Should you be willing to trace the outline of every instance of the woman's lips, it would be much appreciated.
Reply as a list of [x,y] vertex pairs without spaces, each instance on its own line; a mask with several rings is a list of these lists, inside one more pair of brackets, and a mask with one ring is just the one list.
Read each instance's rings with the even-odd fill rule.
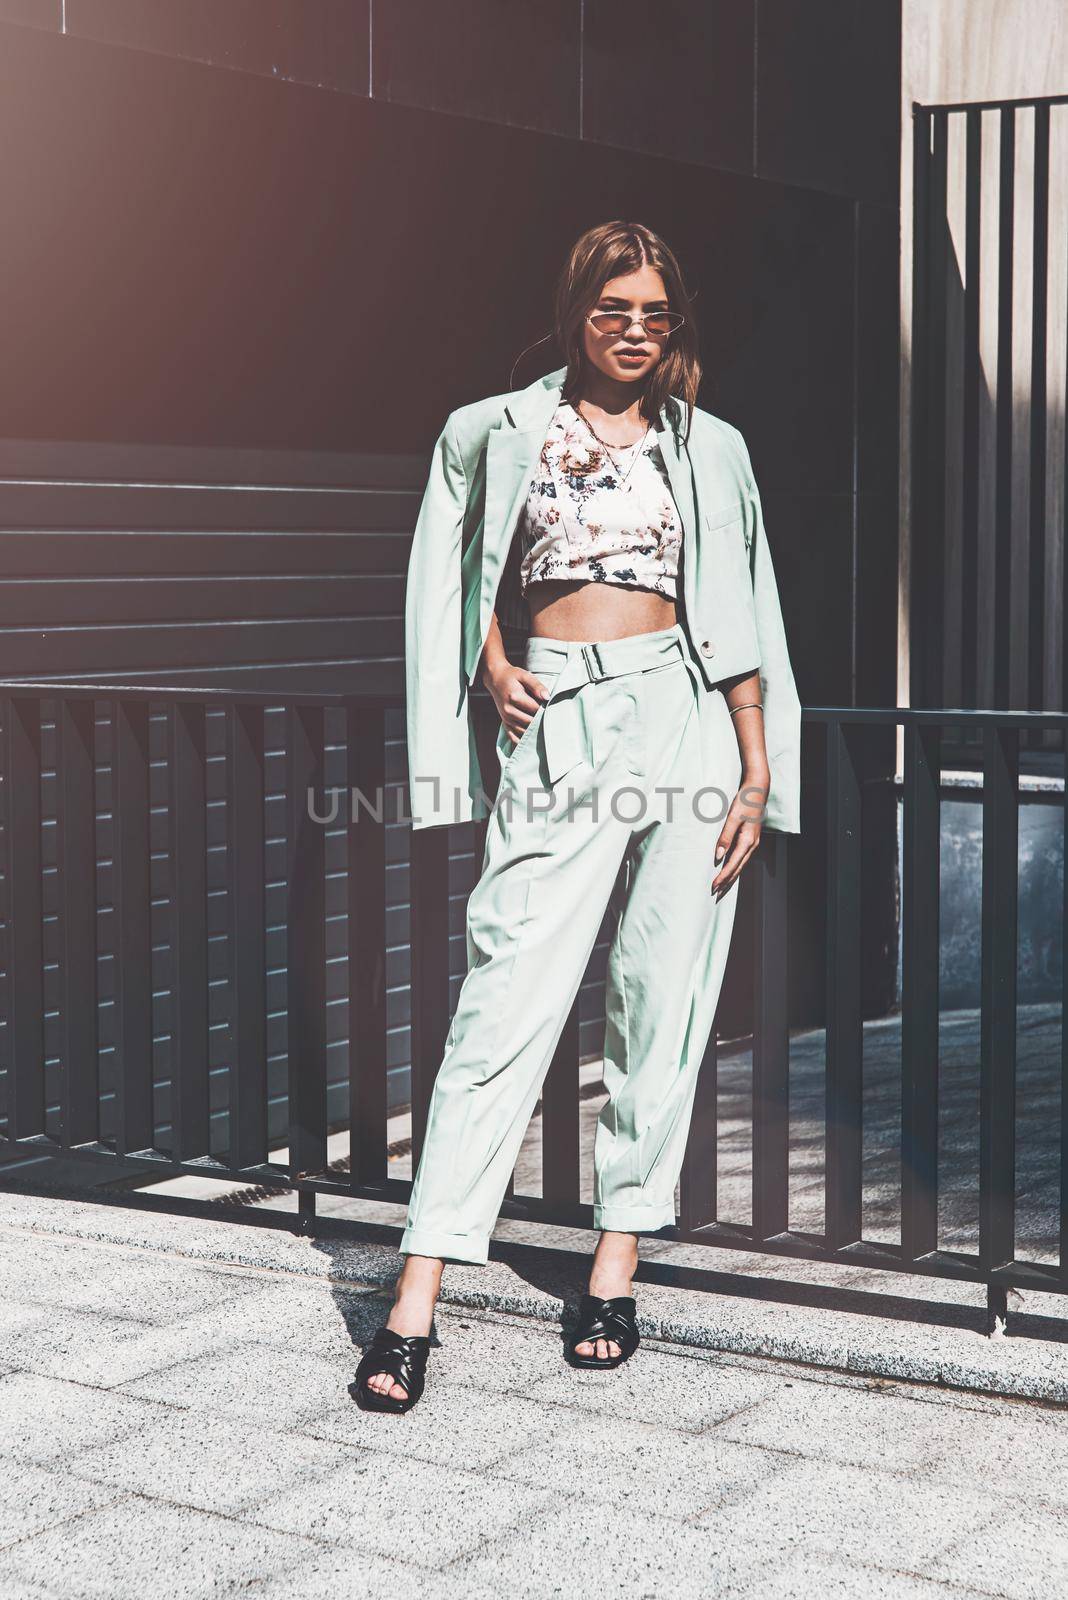
[[633,364],[648,359],[648,353],[643,351],[636,352],[619,352],[616,359]]

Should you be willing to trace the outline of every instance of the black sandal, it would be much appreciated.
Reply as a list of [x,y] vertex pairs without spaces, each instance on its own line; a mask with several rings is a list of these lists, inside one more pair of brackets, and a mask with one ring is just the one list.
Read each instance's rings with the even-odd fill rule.
[[[418,1402],[424,1391],[426,1366],[431,1342],[429,1336],[403,1336],[382,1325],[376,1332],[357,1368],[354,1382],[357,1403],[362,1410],[400,1414],[406,1413]],[[387,1373],[408,1392],[402,1400],[370,1389],[367,1380],[379,1373]]]
[[[640,1340],[636,1323],[636,1303],[632,1297],[597,1298],[587,1293],[581,1297],[578,1313],[578,1321],[567,1342],[567,1358],[572,1366],[588,1369],[613,1369],[629,1358],[639,1347]],[[580,1342],[594,1342],[598,1339],[610,1340],[619,1345],[620,1354],[600,1359],[596,1356],[578,1355],[575,1348]]]

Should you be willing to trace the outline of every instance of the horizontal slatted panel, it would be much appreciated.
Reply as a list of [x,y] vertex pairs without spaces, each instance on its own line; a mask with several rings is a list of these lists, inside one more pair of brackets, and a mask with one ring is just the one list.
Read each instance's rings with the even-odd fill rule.
[[250,668],[279,683],[279,670],[315,662],[348,667],[390,661],[395,673],[385,688],[400,690],[404,585],[408,548],[427,468],[421,457],[347,456],[6,441],[0,451],[0,676],[33,678],[98,674],[206,673]]
[[[0,587],[0,629],[14,634],[6,653],[15,667],[21,649],[29,650],[28,631],[63,629],[74,636],[67,653],[93,647],[84,635],[106,627],[112,630],[128,627],[131,613],[143,624],[158,624],[187,632],[198,624],[234,623],[255,635],[258,622],[294,626],[312,619],[317,627],[335,622],[359,622],[362,648],[367,646],[361,630],[393,625],[403,609],[403,578],[399,575],[338,574],[318,576],[280,574],[263,577],[214,573],[209,584],[196,575],[179,579],[155,577],[115,579],[81,576],[45,581],[6,579]],[[347,640],[344,635],[336,642],[343,647]]]
[[[153,967],[152,1066],[156,1141],[169,1149],[177,1137],[174,1047],[180,1024],[172,943],[177,909],[172,897],[165,685],[172,682],[211,687],[279,688],[279,707],[263,714],[265,1037],[252,1045],[252,1062],[235,1067],[219,1002],[228,977],[228,933],[235,925],[229,902],[225,795],[226,719],[221,709],[209,709],[204,722],[207,862],[207,960],[215,1003],[208,1016],[209,1151],[222,1155],[229,1140],[228,1112],[241,1071],[266,1072],[268,1141],[275,1144],[288,1134],[286,1099],[284,688],[394,695],[399,704],[385,713],[385,1072],[389,1106],[408,1101],[411,1051],[408,830],[404,817],[403,618],[406,559],[428,465],[423,458],[0,440],[0,676],[37,681],[102,677],[162,686],[148,716]],[[90,714],[96,745],[95,843],[98,901],[101,1131],[113,1136],[107,1097],[118,1062],[116,971],[109,906],[116,886],[110,824],[112,729],[106,698]],[[348,914],[344,826],[326,829],[327,1111],[331,1125],[348,1119]],[[447,955],[450,1011],[465,973],[465,902],[478,872],[471,828],[454,828],[449,836]],[[579,996],[580,1050],[586,1056],[599,1052],[603,1025],[604,929]],[[48,1127],[57,1132],[63,1035],[52,1025],[46,1032]],[[43,817],[47,832],[56,813],[53,704],[44,705]],[[346,784],[346,762],[340,713],[326,712],[326,783]],[[46,1016],[62,1016],[52,961],[46,956]],[[509,648],[519,660],[525,630],[508,628]],[[51,918],[44,926],[50,956],[62,931]],[[82,1106],[77,1123],[84,1128],[94,1109]]]

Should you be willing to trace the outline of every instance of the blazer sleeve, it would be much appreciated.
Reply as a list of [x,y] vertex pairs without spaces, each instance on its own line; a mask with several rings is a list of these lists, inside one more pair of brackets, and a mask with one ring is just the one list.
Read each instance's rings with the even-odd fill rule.
[[792,670],[772,558],[765,529],[760,494],[754,478],[747,448],[742,440],[747,479],[746,492],[746,531],[761,663],[759,673],[764,709],[764,733],[771,780],[764,825],[771,830],[800,834],[800,797],[801,707]]
[[488,813],[469,708],[468,687],[463,659],[462,535],[469,487],[451,413],[434,446],[429,476],[412,537],[405,589],[405,671],[408,771],[411,826],[416,829],[474,820]]

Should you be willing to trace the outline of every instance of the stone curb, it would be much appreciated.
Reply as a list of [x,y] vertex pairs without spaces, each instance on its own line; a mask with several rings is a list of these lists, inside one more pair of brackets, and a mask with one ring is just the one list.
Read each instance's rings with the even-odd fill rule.
[[[982,1309],[964,1302],[939,1320],[922,1300],[883,1310],[890,1297],[845,1287],[786,1285],[806,1293],[791,1296],[778,1281],[762,1296],[760,1282],[717,1270],[702,1274],[709,1287],[696,1288],[655,1280],[673,1275],[653,1261],[637,1278],[642,1336],[692,1351],[774,1359],[852,1375],[948,1387],[982,1394],[1068,1406],[1068,1326],[1037,1315],[1028,1333],[994,1340],[979,1332]],[[396,1229],[382,1224],[350,1224],[332,1229],[327,1218],[310,1237],[276,1215],[223,1220],[196,1205],[130,1204],[130,1198],[12,1187],[3,1191],[1,1222],[11,1231],[157,1251],[216,1266],[236,1266],[324,1281],[340,1290],[375,1291],[392,1285],[396,1269]],[[442,1306],[522,1317],[556,1326],[580,1293],[583,1256],[543,1246],[505,1243],[495,1247],[488,1267],[449,1266],[441,1299]],[[948,1291],[948,1285],[926,1283],[932,1296]]]

